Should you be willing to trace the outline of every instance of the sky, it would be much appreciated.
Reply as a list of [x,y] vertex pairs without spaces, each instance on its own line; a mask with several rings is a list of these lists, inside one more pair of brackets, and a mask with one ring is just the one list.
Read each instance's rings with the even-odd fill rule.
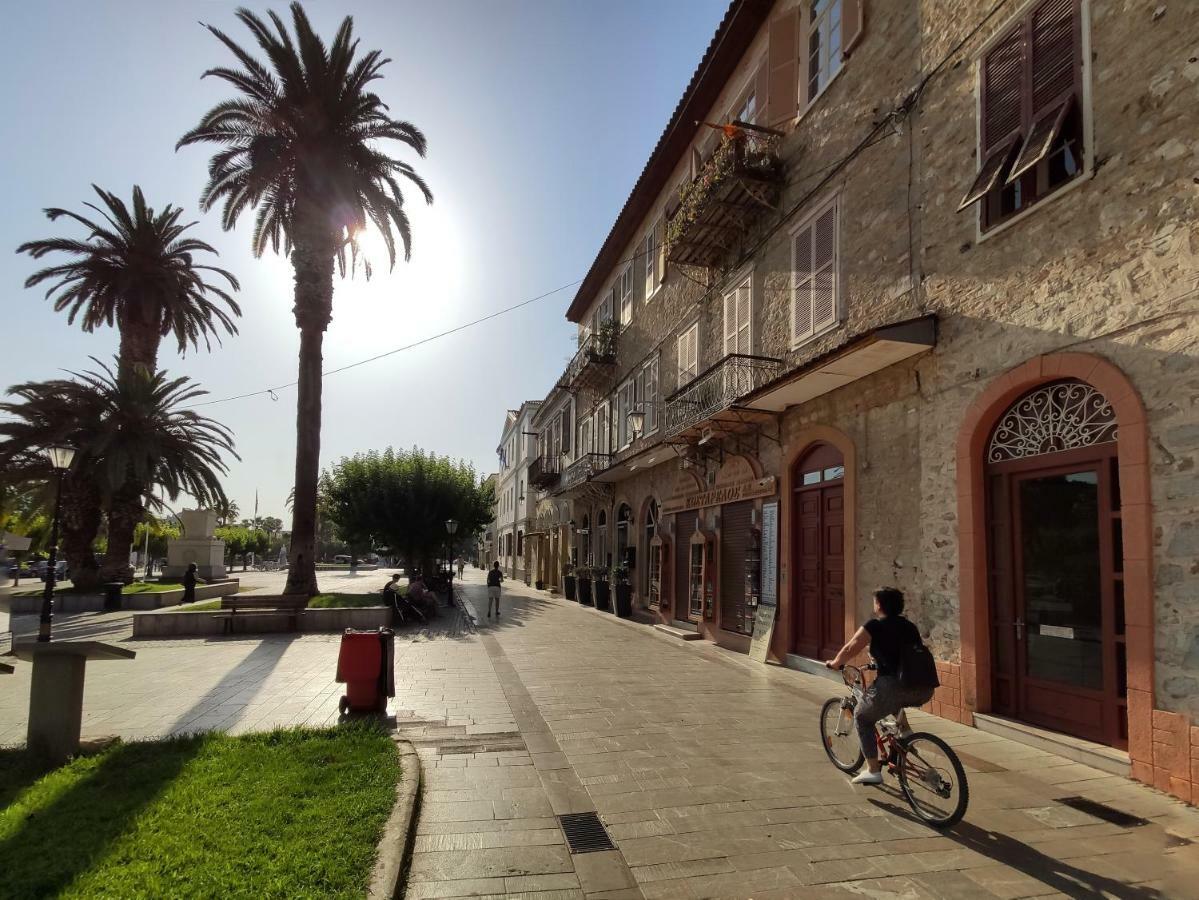
[[[352,15],[364,49],[380,49],[391,61],[376,89],[396,117],[415,123],[429,139],[426,159],[392,145],[429,182],[436,200],[427,209],[415,188],[405,193],[414,237],[411,263],[377,264],[372,279],[335,280],[333,321],[323,342],[325,370],[391,351],[583,278],[715,31],[727,0],[479,0],[314,2],[305,6],[319,33],[330,38],[343,16]],[[249,48],[253,40],[233,15],[239,5],[284,12],[284,2],[239,4],[222,0],[45,0],[6,8],[6,52],[0,56],[0,171],[4,172],[5,213],[0,218],[0,387],[92,368],[89,356],[111,361],[119,341],[113,329],[86,334],[23,282],[38,264],[13,252],[24,240],[77,233],[61,220],[50,224],[41,210],[52,205],[82,211],[93,182],[126,198],[140,184],[151,206],[182,205],[194,235],[212,244],[241,283],[239,332],[214,348],[179,356],[171,337],[162,343],[160,368],[197,380],[214,401],[295,381],[299,340],[292,313],[292,276],[288,260],[269,254],[256,260],[250,251],[251,220],[223,233],[218,214],[197,209],[209,154],[202,145],[174,151],[176,140],[229,92],[220,80],[200,78],[205,68],[232,63],[231,54],[198,23],[212,23]],[[363,450],[416,446],[474,464],[481,476],[494,470],[505,410],[544,397],[574,351],[574,327],[564,319],[573,287],[499,318],[325,379],[321,466]],[[213,404],[200,409],[233,430],[240,461],[230,458],[225,490],[247,517],[254,509],[289,520],[284,504],[294,476],[295,389]]]

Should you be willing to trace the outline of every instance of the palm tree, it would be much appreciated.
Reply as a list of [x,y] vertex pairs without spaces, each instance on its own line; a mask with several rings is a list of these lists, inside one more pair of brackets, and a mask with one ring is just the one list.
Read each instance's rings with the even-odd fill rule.
[[344,19],[328,47],[314,31],[299,2],[290,6],[294,38],[276,12],[267,13],[270,23],[243,8],[236,13],[268,60],[264,64],[212,25],[206,28],[234,54],[241,68],[217,67],[204,72],[232,84],[236,96],[217,104],[177,144],[213,143],[220,147],[209,162],[210,179],[200,199],[205,211],[222,202],[222,226],[228,231],[249,207],[257,210],[252,246],[257,256],[268,248],[291,256],[295,280],[293,313],[300,332],[295,497],[287,593],[316,594],[315,553],[317,488],[320,452],[322,353],[323,335],[331,319],[335,260],[344,275],[347,249],[353,266],[357,253],[357,235],[371,223],[380,231],[392,267],[396,258],[393,228],[403,243],[405,261],[410,258],[411,233],[398,179],[412,181],[431,204],[431,192],[412,167],[377,148],[379,140],[397,140],[423,157],[427,140],[414,125],[390,118],[387,106],[369,88],[388,61],[376,50],[359,55],[350,17]]
[[28,241],[17,249],[38,260],[52,253],[67,253],[69,260],[34,272],[24,283],[27,288],[50,282],[46,297],[53,300],[56,311],[67,310],[69,324],[81,317],[82,328],[89,333],[99,326],[116,324],[120,332],[119,371],[140,366],[153,373],[162,337],[174,333],[181,354],[202,340],[210,350],[212,338],[220,339],[218,326],[233,335],[238,330],[223,305],[236,317],[241,310],[226,290],[205,280],[209,272],[221,277],[234,292],[240,287],[234,276],[225,270],[196,262],[196,254],[217,252],[208,244],[184,234],[196,223],[179,224],[183,209],[169,205],[159,213],[147,206],[140,187],[134,186],[132,211],[118,196],[92,185],[103,205],[84,203],[99,216],[91,218],[58,207],[44,210],[52,222],[63,216],[83,225],[89,232],[83,240],[65,237]]
[[[230,432],[214,421],[182,406],[206,393],[185,377],[170,379],[163,371],[149,374],[139,368],[122,374],[100,364],[103,372],[72,373],[74,378],[21,384],[9,389],[19,402],[0,403],[0,410],[14,419],[0,424],[0,457],[20,441],[70,438],[80,450],[77,458],[85,461],[88,475],[98,485],[108,511],[108,547],[98,576],[103,580],[133,581],[129,553],[136,525],[144,518],[148,494],[157,486],[173,501],[185,491],[203,505],[225,502],[219,478],[227,471],[221,455],[227,452],[236,457]],[[38,434],[43,408],[72,409],[74,423],[66,434]]]
[[222,525],[228,525],[235,521],[239,515],[240,511],[239,507],[236,501],[226,499],[226,500],[215,508],[219,524]]

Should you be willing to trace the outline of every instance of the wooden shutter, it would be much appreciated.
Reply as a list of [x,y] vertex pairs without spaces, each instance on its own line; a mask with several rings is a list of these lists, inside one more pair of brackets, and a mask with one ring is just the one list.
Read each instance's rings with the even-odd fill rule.
[[769,93],[769,64],[765,58],[759,65],[753,81],[753,89],[756,99],[756,123],[768,127],[772,124],[767,110]]
[[[656,264],[656,271],[657,283],[660,284],[666,279],[666,266],[667,268],[665,237],[665,216],[660,216],[655,224],[655,235],[657,255]],[[668,206],[672,213],[678,207],[678,191],[672,192],[673,199],[668,201]]]
[[805,3],[770,22],[768,40],[768,61],[769,71],[765,126],[775,128],[782,127],[796,113],[800,98],[798,97],[801,47],[800,34],[800,9]]
[[724,351],[726,355],[737,352],[737,315],[736,290],[724,295],[724,314],[723,318],[724,328]]
[[719,582],[720,586],[719,609],[719,627],[723,630],[747,634],[750,630],[749,610],[746,605],[746,562],[753,531],[753,501],[745,501],[721,506]]
[[1010,184],[1044,159],[1056,142],[1076,97],[1081,95],[1081,79],[1082,65],[1079,15],[1076,0],[1049,0],[1033,11],[1029,21],[1029,80],[1028,95],[1025,99],[1025,131],[1027,137],[1006,181]]
[[656,359],[647,365],[645,373],[646,432],[654,432],[657,427],[658,373],[658,360]]
[[841,25],[842,47],[842,58],[848,58],[863,34],[865,17],[865,0],[842,0]]
[[837,234],[837,208],[835,203],[818,216],[814,226],[813,247],[812,316],[812,330],[818,331],[837,322],[837,300],[838,278],[836,254]]
[[736,352],[744,354],[751,354],[751,285],[748,277],[743,285],[736,291],[737,313],[737,348]]
[[799,340],[812,333],[812,297],[813,267],[812,238],[814,225],[810,224],[793,234],[792,257],[793,282],[792,289],[792,308],[793,340]]
[[567,407],[562,410],[561,415],[562,453],[568,455],[571,450],[571,434],[572,434],[570,409]]
[[655,244],[656,226],[651,226],[645,238],[643,249],[644,271],[644,295],[647,300],[652,295],[657,285],[656,269],[657,259],[657,249]]
[[692,377],[698,376],[698,326],[693,326],[688,333],[688,366]]
[[981,91],[982,149],[988,155],[1008,142],[1019,133],[1023,118],[1024,72],[1023,26],[1017,26],[997,42],[983,59]]

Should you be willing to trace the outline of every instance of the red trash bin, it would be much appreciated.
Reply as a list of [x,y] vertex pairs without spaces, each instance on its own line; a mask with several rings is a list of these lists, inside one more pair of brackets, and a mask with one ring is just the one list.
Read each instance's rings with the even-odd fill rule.
[[357,631],[346,628],[340,645],[336,677],[337,682],[346,684],[347,693],[340,698],[339,709],[343,715],[348,711],[385,711],[388,697],[394,697],[394,631],[380,627],[377,631]]

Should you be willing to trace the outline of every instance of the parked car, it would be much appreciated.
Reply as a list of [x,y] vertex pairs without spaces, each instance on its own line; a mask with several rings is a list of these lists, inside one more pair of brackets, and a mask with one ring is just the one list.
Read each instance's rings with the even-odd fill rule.
[[[42,581],[46,581],[48,566],[48,560],[41,560],[32,565],[32,575]],[[67,572],[67,565],[65,560],[58,560],[55,567],[56,575],[56,580],[64,580],[68,577]]]

